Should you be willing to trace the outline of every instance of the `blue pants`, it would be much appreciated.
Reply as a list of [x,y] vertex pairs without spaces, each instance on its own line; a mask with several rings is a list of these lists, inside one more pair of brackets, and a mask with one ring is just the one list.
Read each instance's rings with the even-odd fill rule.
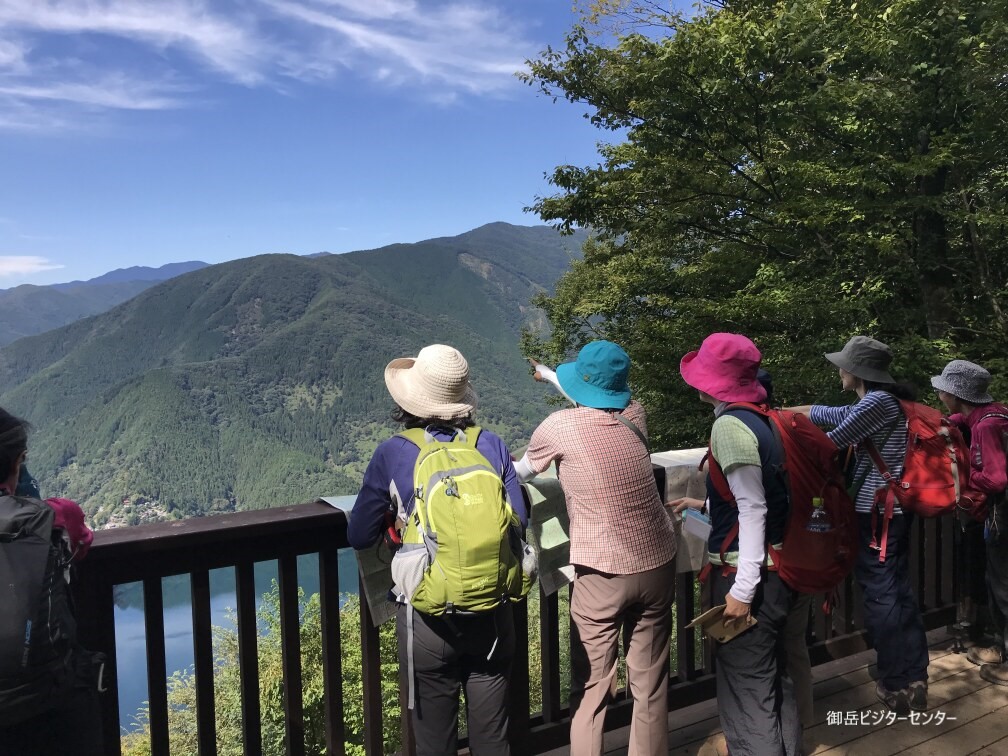
[[[860,547],[855,572],[862,590],[864,606],[864,621],[869,640],[877,652],[878,677],[889,691],[897,691],[906,688],[910,682],[927,681],[928,651],[924,625],[910,579],[909,566],[909,550],[910,534],[913,518],[911,514],[895,515],[889,523],[886,562],[879,562],[879,551],[871,548],[872,532],[871,514],[858,513],[861,534]],[[879,516],[878,527],[883,527]]]

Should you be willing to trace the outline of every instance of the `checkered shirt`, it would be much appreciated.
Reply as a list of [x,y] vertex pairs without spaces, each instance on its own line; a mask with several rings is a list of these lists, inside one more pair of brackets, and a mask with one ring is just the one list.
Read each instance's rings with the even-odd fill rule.
[[[662,504],[654,479],[649,453],[634,432],[604,410],[579,407],[559,411],[547,417],[533,433],[525,456],[535,471],[542,472],[556,461],[570,521],[570,559],[572,563],[610,574],[633,574],[665,565],[675,557],[676,544],[672,523]],[[647,435],[646,415],[640,404],[634,401],[621,413]]]

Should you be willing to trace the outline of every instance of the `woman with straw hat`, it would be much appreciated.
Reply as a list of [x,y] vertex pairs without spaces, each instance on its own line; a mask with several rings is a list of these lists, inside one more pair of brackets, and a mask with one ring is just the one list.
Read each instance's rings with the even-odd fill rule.
[[[623,349],[610,341],[593,341],[580,350],[576,361],[558,365],[555,376],[562,392],[578,406],[553,413],[534,430],[525,456],[515,465],[522,480],[530,479],[556,462],[570,520],[570,560],[576,571],[570,609],[580,645],[572,652],[572,665],[581,679],[587,678],[581,698],[572,693],[571,756],[602,756],[605,712],[615,683],[618,642],[622,630],[625,634],[628,681],[634,702],[629,749],[630,756],[667,754],[667,715],[668,661],[672,603],[675,592],[675,535],[656,488],[646,438],[646,413],[628,389],[629,358]],[[550,379],[553,374],[534,363],[540,378]]]
[[[508,741],[508,679],[515,648],[514,625],[510,603],[504,601],[497,609],[486,613],[438,617],[413,610],[412,629],[407,628],[407,608],[401,605],[397,619],[400,665],[407,669],[412,661],[415,705],[412,714],[418,756],[453,756],[457,751],[459,692],[465,689],[470,750],[476,756],[507,756],[510,752]],[[406,428],[425,428],[436,440],[448,440],[473,427],[477,396],[469,380],[469,367],[462,353],[450,346],[436,344],[422,348],[417,356],[392,360],[385,369],[385,384],[396,405],[392,418]],[[398,434],[378,445],[370,461],[348,525],[348,540],[355,549],[372,548],[383,536],[387,513],[393,511],[403,520],[412,512],[415,465],[420,448]],[[480,430],[475,447],[498,472],[523,528],[528,520],[508,447],[500,438],[488,430]]]

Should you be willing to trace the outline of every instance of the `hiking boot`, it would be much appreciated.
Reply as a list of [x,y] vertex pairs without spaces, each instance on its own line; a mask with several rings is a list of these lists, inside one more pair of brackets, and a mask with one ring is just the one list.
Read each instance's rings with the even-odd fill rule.
[[927,710],[927,699],[928,685],[926,680],[910,682],[907,691],[910,709],[919,712],[923,712]]
[[970,648],[967,654],[967,659],[971,662],[977,665],[996,665],[1003,663],[1003,657],[1001,649],[996,646],[985,647],[977,646]]
[[891,691],[886,688],[882,681],[877,681],[876,694],[879,700],[883,702],[888,708],[901,717],[907,717],[910,713],[910,704],[907,690]]
[[980,676],[985,680],[991,683],[999,685],[1008,686],[1008,664],[1002,663],[1000,664],[984,664],[980,669]]

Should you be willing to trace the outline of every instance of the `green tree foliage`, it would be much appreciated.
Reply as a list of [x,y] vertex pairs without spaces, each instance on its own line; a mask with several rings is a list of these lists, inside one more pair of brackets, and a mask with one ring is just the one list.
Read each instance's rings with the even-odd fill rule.
[[1008,3],[1004,0],[815,0],[799,3],[747,0],[702,6],[690,18],[664,9],[662,2],[607,0],[594,4],[560,50],[547,49],[531,66],[525,80],[545,93],[588,106],[587,117],[613,140],[600,145],[599,165],[559,167],[551,175],[557,194],[536,199],[533,210],[562,228],[591,227],[596,235],[550,297],[540,298],[554,329],[547,344],[528,337],[524,347],[561,359],[586,339],[600,334],[625,344],[635,362],[634,384],[651,411],[650,424],[658,446],[694,445],[705,436],[708,417],[678,376],[678,360],[713,330],[745,332],[760,346],[784,401],[839,400],[836,378],[821,357],[860,332],[888,341],[896,353],[894,373],[922,385],[951,357],[975,358],[997,373],[996,390],[1008,394],[1008,364],[1003,353],[1008,327],[1004,94],[1008,83]]
[[[263,753],[269,756],[284,756],[283,672],[278,589],[274,583],[273,589],[265,595],[257,613],[260,630],[258,648]],[[300,638],[302,658],[304,721],[306,753],[325,754],[325,729],[321,651],[321,621],[319,595],[315,594],[306,599],[302,593],[300,597]],[[217,626],[214,630],[214,656],[216,663],[214,680],[217,739],[217,753],[221,756],[241,756],[243,749],[237,631]],[[347,738],[345,751],[352,756],[364,756],[364,746],[362,661],[359,628],[359,598],[347,595],[340,612],[340,633],[343,679],[342,691]],[[174,673],[168,680],[169,728],[171,753],[198,753],[195,674],[191,669]],[[394,753],[400,744],[398,669],[394,623],[387,623],[380,628],[381,679],[384,731],[384,753]],[[135,727],[122,738],[123,756],[150,756],[149,708],[145,706],[139,711]]]

